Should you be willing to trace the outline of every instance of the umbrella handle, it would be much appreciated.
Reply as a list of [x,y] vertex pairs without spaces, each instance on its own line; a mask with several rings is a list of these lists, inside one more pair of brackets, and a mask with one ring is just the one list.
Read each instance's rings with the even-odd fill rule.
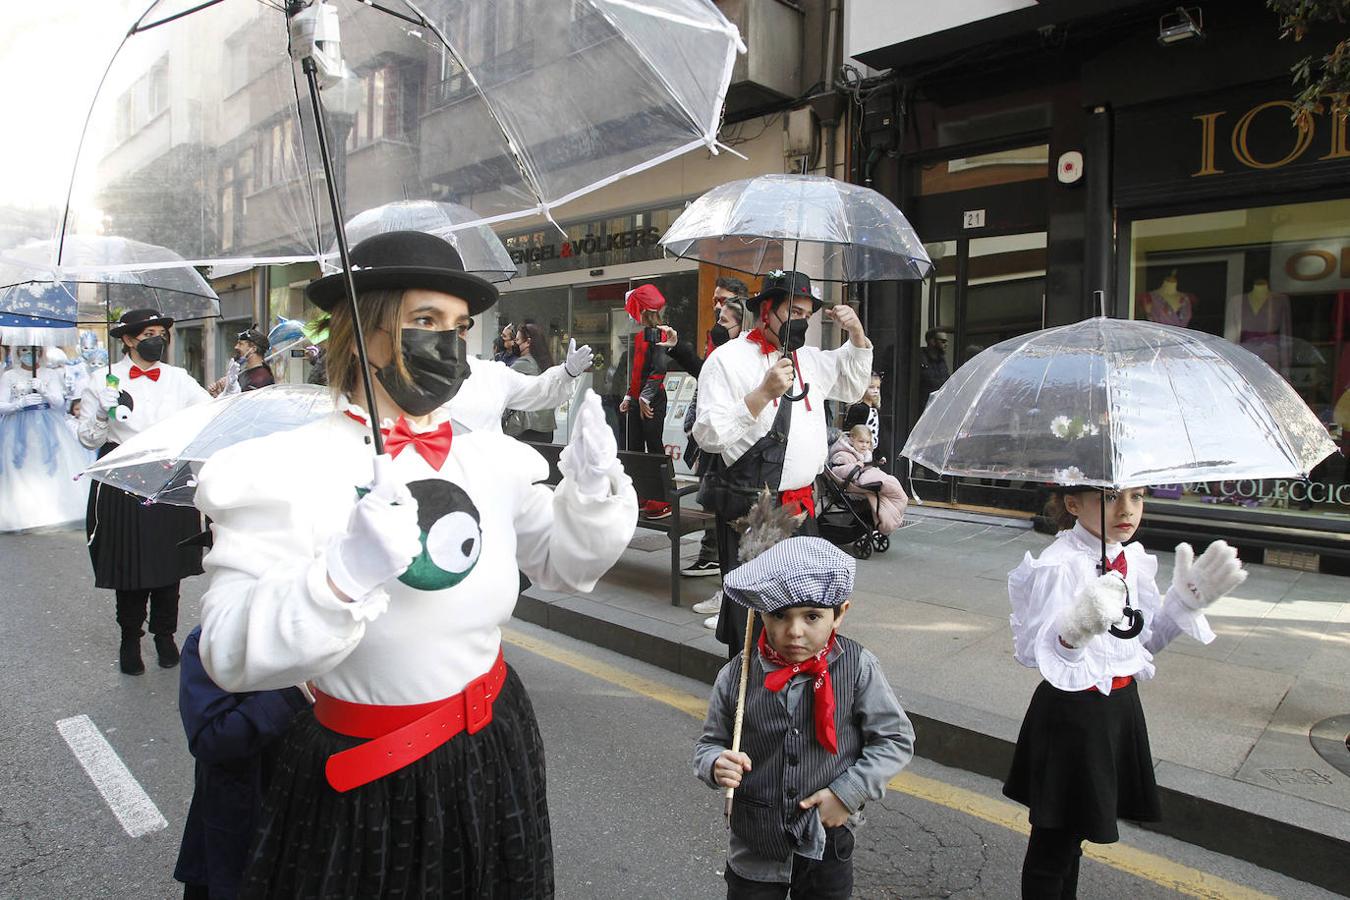
[[[754,623],[754,610],[747,610],[747,621],[744,639],[737,702],[734,719],[732,744],[730,750],[734,753],[739,752],[743,726],[745,702],[748,680],[750,655],[752,651]],[[729,786],[725,790],[724,815],[728,828],[730,823],[735,788]]]

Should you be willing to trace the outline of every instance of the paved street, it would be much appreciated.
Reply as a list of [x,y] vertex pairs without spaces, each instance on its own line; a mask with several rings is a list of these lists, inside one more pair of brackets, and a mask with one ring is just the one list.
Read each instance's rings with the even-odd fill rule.
[[[0,709],[0,762],[8,774],[0,791],[0,896],[30,899],[86,896],[171,897],[180,893],[170,876],[191,787],[191,766],[176,713],[177,672],[154,669],[138,679],[117,674],[110,597],[91,589],[81,535],[66,533],[0,537],[5,576],[0,593],[6,613],[0,636],[0,676],[7,688]],[[725,835],[717,796],[688,774],[688,760],[707,686],[541,629],[518,623],[508,633],[507,655],[531,691],[548,747],[549,782],[561,898],[710,898],[720,896]],[[918,760],[883,803],[873,806],[857,852],[858,897],[1013,897],[1024,842],[1022,812],[999,797],[995,782]],[[1122,844],[1095,850],[1083,871],[1084,897],[1325,897],[1329,894],[1252,866],[1137,829],[1126,829]],[[87,714],[167,821],[167,827],[130,838],[58,733],[55,722]],[[183,632],[195,619],[201,579],[189,583],[183,610]]]

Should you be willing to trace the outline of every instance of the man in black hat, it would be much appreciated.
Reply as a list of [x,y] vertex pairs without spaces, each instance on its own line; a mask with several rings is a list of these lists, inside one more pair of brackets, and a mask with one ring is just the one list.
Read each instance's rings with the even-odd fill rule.
[[[719,553],[723,574],[735,568],[740,537],[730,524],[747,510],[756,492],[767,487],[785,505],[791,504],[805,515],[802,532],[815,533],[813,483],[827,458],[826,399],[857,402],[867,389],[872,363],[872,347],[855,312],[848,305],[836,305],[826,312],[849,337],[844,346],[827,351],[805,345],[808,321],[823,305],[804,273],[775,271],[765,277],[761,292],[747,302],[757,327],[716,349],[705,361],[698,382],[699,407],[692,434],[704,452],[717,455],[700,491],[700,501],[718,515]],[[744,609],[723,599],[716,636],[729,646],[729,657],[740,651],[746,619]]]
[[[139,645],[148,612],[160,667],[177,666],[180,654],[173,638],[177,625],[180,580],[202,572],[200,546],[181,547],[178,543],[202,532],[200,517],[195,509],[167,504],[144,505],[139,497],[97,481],[91,483],[86,528],[97,587],[116,591],[116,620],[122,632],[118,663],[123,673],[136,676],[145,672]],[[122,342],[125,357],[93,372],[81,398],[78,433],[82,443],[102,457],[129,438],[186,407],[210,400],[209,394],[184,369],[161,362],[168,351],[173,321],[152,308],[126,311],[108,335]]]

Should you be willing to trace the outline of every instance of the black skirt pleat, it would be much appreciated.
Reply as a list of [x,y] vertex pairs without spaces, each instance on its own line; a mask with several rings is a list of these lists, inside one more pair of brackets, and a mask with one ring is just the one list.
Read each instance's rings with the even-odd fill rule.
[[494,703],[492,723],[476,734],[462,733],[412,765],[343,794],[332,790],[323,773],[328,756],[364,742],[329,731],[310,712],[299,716],[284,738],[240,898],[551,898],[554,892],[552,845],[547,803],[543,746],[531,704],[514,670],[510,669],[502,692]]
[[1107,695],[1092,691],[1065,692],[1043,681],[1035,692],[1021,726],[1010,774],[1003,788],[1004,795],[1029,807],[1032,826],[1071,830],[1096,843],[1112,843],[1119,839],[1117,820],[1156,821],[1161,815],[1145,719],[1135,682]]
[[[159,503],[145,505],[143,499],[120,489],[95,481],[91,483],[86,518],[86,531],[96,587],[117,590],[147,589],[164,586],[203,572],[201,547],[179,547],[180,542],[202,532],[201,517],[195,508]],[[117,445],[108,444],[99,452],[100,458]]]

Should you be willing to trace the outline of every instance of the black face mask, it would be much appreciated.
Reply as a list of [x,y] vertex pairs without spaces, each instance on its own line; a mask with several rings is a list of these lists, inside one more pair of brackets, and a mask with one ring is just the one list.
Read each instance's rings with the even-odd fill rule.
[[161,336],[153,336],[139,341],[136,346],[136,352],[140,357],[148,362],[158,362],[162,359],[167,348],[167,339]]
[[401,409],[414,416],[426,415],[453,398],[469,374],[466,346],[456,330],[437,331],[405,328],[401,330],[402,358],[412,380],[405,379],[392,364],[376,370],[377,378],[388,394]]
[[805,346],[808,323],[807,319],[789,319],[784,321],[779,330],[778,334],[781,350],[785,353],[791,353]]
[[728,328],[724,326],[720,322],[713,325],[710,331],[710,338],[712,343],[715,347],[723,345],[731,339],[731,336]]

